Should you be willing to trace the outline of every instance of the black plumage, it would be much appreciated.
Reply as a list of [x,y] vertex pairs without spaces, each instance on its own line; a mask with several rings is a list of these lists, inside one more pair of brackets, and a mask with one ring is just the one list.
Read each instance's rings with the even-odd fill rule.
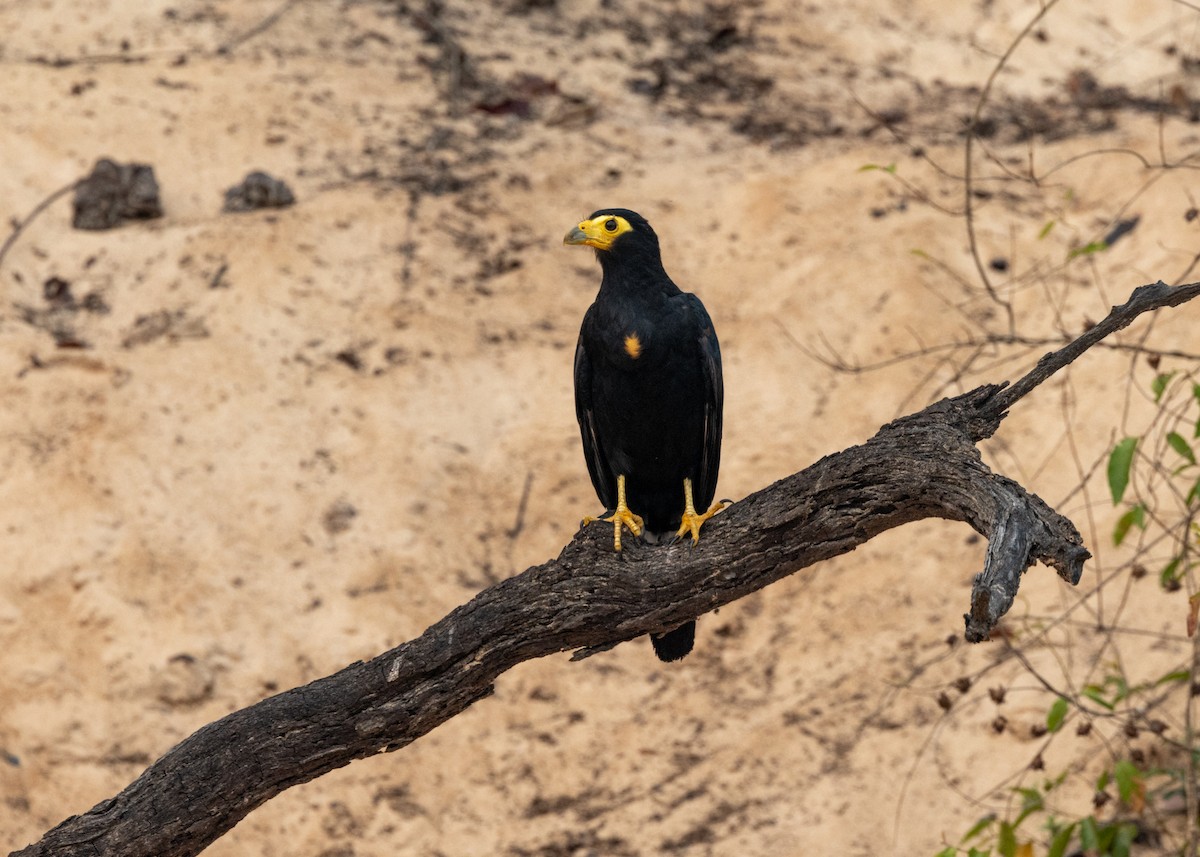
[[[603,275],[599,293],[583,319],[574,367],[576,410],[588,469],[594,488],[614,523],[615,547],[620,550],[620,498],[620,484],[623,479],[630,531],[656,542],[660,536],[690,534],[697,542],[701,525],[719,506],[708,509],[715,495],[721,448],[723,388],[720,350],[711,319],[698,297],[681,291],[664,271],[657,236],[644,217],[625,209],[601,209],[572,229],[564,241],[595,247]],[[656,653],[664,660],[680,659],[693,648],[694,621],[665,634],[652,636]]]

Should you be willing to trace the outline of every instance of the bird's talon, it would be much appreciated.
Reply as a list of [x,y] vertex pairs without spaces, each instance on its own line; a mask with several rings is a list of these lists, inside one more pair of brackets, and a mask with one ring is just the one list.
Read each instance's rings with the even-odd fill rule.
[[681,524],[676,534],[675,539],[681,538],[686,534],[690,534],[694,545],[698,544],[700,531],[703,524],[727,505],[727,501],[717,501],[711,506],[708,511],[702,514],[697,514],[692,507],[691,503],[687,502],[687,507],[682,517]]
[[597,521],[614,524],[614,550],[618,552],[622,551],[622,529],[627,527],[634,536],[641,536],[644,526],[643,519],[629,510],[625,498],[625,476],[618,476],[618,502],[616,510],[607,517],[594,518],[586,515],[582,522],[584,526]]
[[583,520],[584,526],[594,522],[612,523],[614,527],[614,550],[618,552],[622,551],[622,529],[627,527],[634,536],[640,536],[643,531],[644,523],[642,518],[631,512],[626,508],[619,509],[609,516],[596,518],[587,515]]

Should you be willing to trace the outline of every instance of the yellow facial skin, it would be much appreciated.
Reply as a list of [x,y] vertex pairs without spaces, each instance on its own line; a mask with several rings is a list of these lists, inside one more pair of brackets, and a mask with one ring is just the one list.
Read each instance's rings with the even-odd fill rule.
[[605,252],[610,249],[614,241],[621,235],[632,230],[632,226],[624,217],[612,215],[601,215],[589,220],[581,221],[578,225],[568,232],[564,238],[564,245],[586,245]]

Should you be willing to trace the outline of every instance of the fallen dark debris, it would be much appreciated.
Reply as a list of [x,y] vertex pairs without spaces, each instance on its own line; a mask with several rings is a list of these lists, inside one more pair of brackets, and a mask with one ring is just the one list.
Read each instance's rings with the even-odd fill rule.
[[557,95],[559,91],[557,81],[548,79],[536,74],[520,73],[501,87],[496,87],[475,103],[475,109],[490,115],[514,115],[520,118],[531,118],[534,114],[534,106],[537,101],[547,96]]
[[122,340],[122,347],[127,349],[146,344],[164,337],[173,343],[185,339],[199,339],[209,336],[209,332],[202,318],[188,318],[186,307],[174,310],[163,310],[138,317],[132,328]]
[[90,174],[76,185],[73,204],[74,210],[72,224],[76,229],[103,230],[114,228],[126,220],[158,218],[163,214],[158,185],[152,166],[137,163],[121,164],[105,158],[98,161]]
[[230,265],[226,262],[222,262],[210,278],[208,287],[211,289],[224,288],[228,288],[229,284],[225,277]]
[[154,81],[155,85],[166,89],[175,90],[195,90],[198,88],[193,84],[188,82],[172,81],[162,76],[158,76]]
[[355,506],[343,499],[335,502],[329,506],[322,518],[323,528],[331,535],[335,535],[349,529],[354,518],[359,514]]
[[[1190,98],[1182,88],[1174,88],[1161,97],[1138,96],[1123,85],[1103,85],[1090,71],[1079,69],[1067,75],[1063,84],[1064,98],[1054,95],[1042,99],[994,97],[974,128],[978,136],[1002,142],[1022,142],[1036,136],[1048,142],[1074,136],[1098,134],[1116,128],[1119,114],[1123,111],[1169,116],[1174,115],[1192,122],[1200,121],[1200,104]],[[971,126],[969,121],[964,121],[964,131]]]
[[460,40],[460,35],[449,22],[452,17],[441,0],[426,0],[421,8],[405,3],[397,4],[396,13],[407,18],[415,29],[422,34],[425,43],[437,49],[435,55],[425,54],[417,58],[420,65],[427,69],[438,83],[451,114],[459,115],[464,95],[480,91],[486,81],[475,60],[470,56]]
[[1134,215],[1133,217],[1117,221],[1106,236],[1102,240],[1106,247],[1110,247],[1115,244],[1118,240],[1127,234],[1131,234],[1140,222],[1140,215]]
[[288,185],[264,172],[255,171],[248,174],[240,184],[225,190],[223,212],[245,212],[259,209],[288,207],[295,203],[295,197]]
[[556,833],[554,837],[538,845],[521,846],[517,845],[510,846],[503,857],[575,857],[579,855],[603,854],[607,857],[637,857],[640,853],[628,840],[615,836],[603,836],[596,830],[571,831]]
[[74,300],[70,290],[70,283],[60,277],[52,276],[43,283],[43,296],[46,301],[53,306],[58,305],[71,305]]
[[543,11],[556,9],[558,4],[557,0],[511,0],[507,9],[508,13],[514,15],[527,15],[534,11],[539,10]]
[[108,314],[109,308],[103,297],[97,292],[89,292],[81,300],[77,300],[72,292],[70,282],[58,276],[52,276],[43,282],[42,290],[45,306],[31,306],[18,303],[16,309],[22,321],[51,335],[57,347],[67,349],[86,349],[91,345],[76,331],[77,313],[82,312],[100,315]]
[[347,348],[334,354],[334,359],[353,370],[357,372],[364,370],[364,364],[362,359],[358,352],[352,348]]

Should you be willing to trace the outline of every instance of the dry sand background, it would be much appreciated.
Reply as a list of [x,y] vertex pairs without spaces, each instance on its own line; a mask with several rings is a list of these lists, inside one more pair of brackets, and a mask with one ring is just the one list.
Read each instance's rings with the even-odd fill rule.
[[[1038,10],[1033,2],[635,3],[624,0],[512,0],[502,3],[31,0],[0,4],[0,208],[7,224],[106,156],[155,166],[166,217],[97,234],[72,230],[65,198],[34,222],[3,261],[0,333],[0,845],[19,846],[120,789],[176,741],[221,715],[412,638],[485,585],[553,556],[595,506],[574,427],[570,366],[578,324],[599,280],[591,254],[559,245],[566,228],[598,206],[625,205],[648,215],[662,237],[666,268],[711,308],[726,356],[726,441],[719,496],[738,497],[871,435],[880,424],[944,394],[1018,375],[1040,350],[942,354],[859,375],[836,372],[810,356],[817,350],[864,363],[1005,327],[977,283],[962,220],[929,203],[961,208],[962,124],[998,57]],[[1051,700],[998,644],[952,645],[985,544],[959,523],[927,522],[897,531],[701,620],[697,652],[675,667],[657,664],[644,640],[573,665],[565,655],[523,665],[500,678],[494,695],[407,749],[354,764],[270,801],[209,850],[212,855],[629,855],[930,854],[1006,799],[992,790],[1019,782],[1044,743],[1029,736]],[[1060,2],[995,81],[987,176],[1111,146],[1176,159],[1198,148],[1200,13],[1178,2]],[[1035,337],[1075,334],[1142,282],[1178,279],[1200,245],[1195,172],[1147,170],[1134,156],[1114,154],[1071,162],[1041,187],[990,180],[976,201],[983,258],[1003,257],[1020,332]],[[1100,473],[1073,489],[1114,438],[1146,424],[1149,404],[1128,392],[1129,354],[1099,350],[1024,402],[984,448],[988,461],[1076,519],[1099,556],[1084,585],[1121,559],[1104,542],[1113,517]],[[1123,624],[1175,636],[1124,665],[1134,678],[1157,675],[1180,657],[1185,592],[1163,597],[1149,579],[1129,589]],[[1065,682],[1098,676],[1092,600],[1028,658]],[[219,214],[221,192],[257,168],[289,181],[299,204],[276,213]],[[1062,740],[1045,750],[1048,773],[1070,770],[1063,811],[1088,813],[1099,738]],[[1008,624],[1016,638],[1078,597],[1038,566]],[[1196,307],[1159,317],[1150,344],[1196,351]],[[1140,226],[1105,253],[1063,267],[1066,254],[1136,212]],[[48,315],[42,283],[59,276],[90,306]],[[56,349],[53,326],[69,328],[87,348]],[[1133,360],[1134,383],[1144,391],[1153,370]],[[953,680],[985,673],[965,695]],[[858,168],[896,163],[897,176]],[[513,532],[527,479],[524,525]],[[1009,688],[1000,706],[985,687]]]

